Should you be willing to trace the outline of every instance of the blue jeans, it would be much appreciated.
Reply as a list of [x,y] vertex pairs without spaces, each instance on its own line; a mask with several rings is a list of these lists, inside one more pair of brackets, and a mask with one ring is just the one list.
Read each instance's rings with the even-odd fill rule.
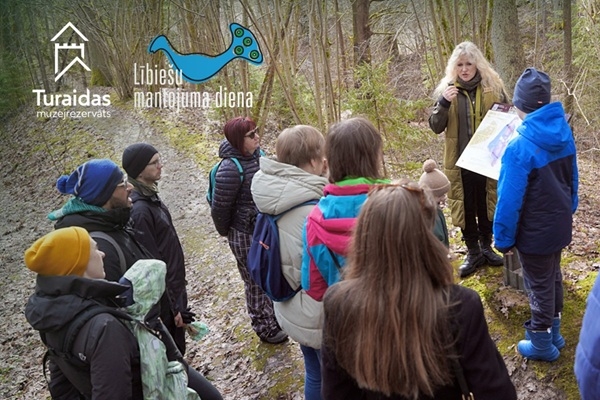
[[305,400],[321,400],[321,355],[319,350],[306,346],[300,344],[300,347],[304,357],[305,369],[305,384],[304,386]]

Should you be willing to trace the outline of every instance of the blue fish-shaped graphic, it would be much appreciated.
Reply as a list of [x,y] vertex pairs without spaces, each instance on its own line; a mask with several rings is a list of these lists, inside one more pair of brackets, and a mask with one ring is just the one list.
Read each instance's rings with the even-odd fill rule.
[[232,35],[232,42],[226,51],[216,56],[212,56],[200,53],[181,54],[175,50],[165,35],[160,35],[153,39],[148,48],[148,53],[154,53],[160,50],[164,52],[172,67],[177,72],[181,71],[182,77],[188,82],[197,84],[207,81],[220,71],[223,67],[236,58],[241,58],[255,65],[261,65],[263,58],[258,42],[252,32],[248,29],[236,23],[231,23],[229,27]]

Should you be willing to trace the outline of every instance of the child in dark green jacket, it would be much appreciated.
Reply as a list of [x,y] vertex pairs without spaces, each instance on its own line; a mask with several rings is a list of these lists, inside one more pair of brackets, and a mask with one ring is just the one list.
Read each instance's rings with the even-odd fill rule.
[[419,181],[419,185],[428,187],[431,191],[438,205],[437,212],[438,214],[435,220],[434,231],[435,236],[449,249],[449,239],[447,226],[444,214],[443,215],[442,205],[445,201],[447,193],[450,187],[450,182],[444,173],[439,168],[438,170],[436,161],[432,159],[429,159],[424,162],[423,167],[424,172]]

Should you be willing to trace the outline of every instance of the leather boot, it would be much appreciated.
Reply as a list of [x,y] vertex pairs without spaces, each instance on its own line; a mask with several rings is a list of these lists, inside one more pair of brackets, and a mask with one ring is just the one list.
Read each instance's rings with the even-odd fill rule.
[[501,266],[505,263],[503,257],[494,252],[491,246],[492,240],[491,235],[480,236],[481,247],[481,251],[485,259],[486,264],[493,266]]
[[[561,320],[561,316],[554,318],[551,330],[552,332],[552,342],[555,347],[560,351],[566,344],[563,336],[561,335],[560,330]],[[525,336],[526,340],[531,340],[528,330],[525,330]]]
[[480,249],[478,244],[476,248],[475,246],[469,248],[466,259],[459,268],[459,275],[462,279],[475,272],[477,268],[485,264],[485,258]]
[[535,360],[552,362],[559,358],[560,353],[556,346],[552,343],[553,337],[551,327],[546,330],[539,331],[527,330],[527,334],[530,339],[528,340],[522,340],[518,343],[517,348],[520,354],[529,359]]

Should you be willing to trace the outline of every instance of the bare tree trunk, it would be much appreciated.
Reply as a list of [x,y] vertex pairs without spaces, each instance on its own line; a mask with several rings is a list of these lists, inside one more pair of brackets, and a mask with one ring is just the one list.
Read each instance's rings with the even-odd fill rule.
[[[345,39],[342,28],[341,20],[342,14],[340,13],[338,0],[335,0],[334,9],[335,7],[336,30],[337,34],[339,55],[338,70],[338,81],[346,89],[348,88],[347,81],[345,76],[345,72],[348,68],[348,63],[346,57]],[[341,91],[342,86],[338,86],[338,91]]]
[[369,25],[369,6],[370,0],[356,0],[352,2],[353,20],[353,29],[354,65],[358,66],[362,64],[370,64],[371,60],[370,45],[371,31]]
[[30,21],[31,31],[33,38],[34,53],[39,65],[42,83],[45,91],[48,93],[50,92],[50,85],[46,71],[46,67],[42,53],[40,50],[40,46],[37,35],[37,31],[35,21],[33,14],[33,8],[29,6],[28,11],[28,17]]
[[492,42],[494,50],[494,62],[496,69],[504,81],[507,88],[511,94],[515,83],[523,68],[523,51],[520,38],[517,21],[517,10],[515,0],[496,0],[493,6],[492,29]]
[[310,48],[313,67],[313,78],[314,84],[313,88],[316,113],[318,126],[323,126],[325,125],[324,121],[322,103],[323,105],[323,97],[322,88],[320,84],[319,68],[320,68],[323,61],[320,56],[319,48],[321,45],[319,36],[322,34],[321,30],[316,25],[320,23],[317,20],[318,10],[320,6],[320,1],[316,0],[311,1],[311,9],[309,13],[309,39],[312,44]]
[[565,76],[565,84],[568,91],[565,101],[565,109],[567,113],[573,113],[573,106],[574,100],[572,91],[573,81],[572,54],[572,22],[571,9],[572,5],[570,1],[564,0],[563,3],[564,38],[564,54]]

